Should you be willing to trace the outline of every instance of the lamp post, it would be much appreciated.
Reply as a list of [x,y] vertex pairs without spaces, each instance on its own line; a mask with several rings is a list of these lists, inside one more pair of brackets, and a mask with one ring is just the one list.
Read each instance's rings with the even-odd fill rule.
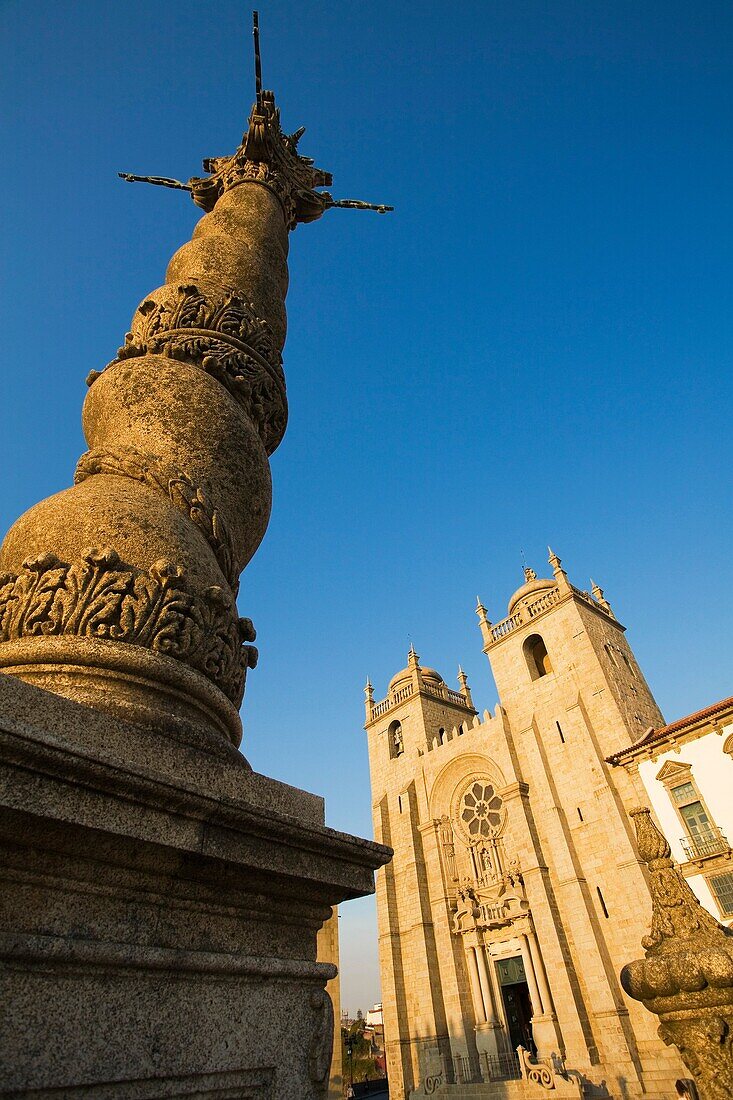
[[350,1085],[353,1091],[353,1051],[355,1039],[354,1035],[348,1034],[345,1040],[345,1044],[346,1052],[349,1058],[350,1072]]

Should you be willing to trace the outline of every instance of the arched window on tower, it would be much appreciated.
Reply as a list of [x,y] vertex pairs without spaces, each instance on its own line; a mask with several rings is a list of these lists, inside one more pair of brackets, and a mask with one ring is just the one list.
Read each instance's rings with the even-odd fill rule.
[[388,740],[390,757],[395,758],[403,754],[404,750],[404,744],[401,724],[397,719],[390,724],[388,731]]
[[540,635],[535,634],[528,637],[524,642],[523,649],[531,678],[535,680],[553,671],[552,665],[544,641]]

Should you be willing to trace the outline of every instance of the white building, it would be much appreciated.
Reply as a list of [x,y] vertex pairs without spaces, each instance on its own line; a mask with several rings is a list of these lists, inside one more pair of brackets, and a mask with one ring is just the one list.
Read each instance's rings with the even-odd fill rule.
[[680,864],[680,869],[703,906],[723,924],[733,925],[733,854],[728,838],[733,838],[733,698],[728,698],[668,725],[650,728],[639,741],[607,758],[610,763],[640,777],[657,820],[670,845],[672,857]]
[[367,1012],[365,1022],[367,1027],[382,1028],[383,1026],[383,1014],[382,1003],[377,1003]]

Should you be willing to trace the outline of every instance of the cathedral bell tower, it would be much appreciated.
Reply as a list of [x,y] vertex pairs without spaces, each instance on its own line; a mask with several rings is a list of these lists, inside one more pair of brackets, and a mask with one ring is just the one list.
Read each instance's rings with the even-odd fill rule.
[[[665,722],[603,589],[591,581],[591,591],[580,590],[570,582],[559,557],[549,549],[552,578],[540,578],[526,567],[524,583],[509,600],[507,618],[492,624],[480,600],[477,609],[480,628],[506,722],[507,743],[530,827],[519,854],[525,882],[536,899],[533,909],[547,968],[555,973],[553,993],[566,1051],[591,1063],[613,1067],[638,1088],[647,1088],[646,1054],[655,1029],[622,993],[618,976],[649,920],[649,891],[635,849],[629,811],[646,800],[637,776],[612,775],[605,757],[636,741],[648,728]],[[548,905],[555,909],[550,922]]]
[[376,703],[370,681],[365,688],[375,838],[394,849],[394,858],[377,876],[380,961],[390,1095],[399,1100],[429,1096],[444,1086],[488,1086],[475,1097],[494,1095],[492,1082],[519,1077],[520,1047],[552,1065],[563,1064],[607,1095],[666,1100],[683,1071],[679,1057],[657,1037],[654,1017],[625,995],[618,976],[648,930],[651,906],[647,882],[635,848],[629,810],[645,801],[639,777],[609,766],[605,759],[663,720],[608,600],[595,583],[588,592],[572,586],[559,558],[550,551],[551,576],[541,579],[529,568],[503,619],[493,624],[480,601],[476,612],[500,699],[494,713],[476,714],[465,674],[458,672],[459,692],[449,689],[438,672],[421,666],[411,646],[407,667],[392,678],[386,698]]
[[555,739],[564,744],[562,722],[567,719],[568,703],[573,708],[581,697],[588,717],[593,714],[593,726],[604,756],[636,740],[650,726],[663,725],[663,718],[624,635],[625,627],[618,622],[602,589],[591,580],[591,592],[580,590],[570,583],[559,557],[549,549],[553,578],[537,578],[533,569],[525,568],[525,582],[510,599],[507,617],[493,625],[480,601],[476,608],[484,644],[502,706],[520,724],[531,714],[540,714],[555,728]]
[[[385,1024],[387,1064],[391,1093],[400,1100],[428,1076],[443,1072],[450,1066],[449,1079],[454,1080],[452,1056],[457,1032],[459,1049],[476,1054],[470,994],[457,942],[451,937],[446,906],[433,897],[437,881],[429,874],[438,859],[440,821],[433,822],[425,802],[425,762],[440,768],[446,754],[459,753],[464,734],[479,721],[464,672],[459,671],[460,692],[449,688],[438,671],[420,665],[418,656],[411,644],[406,667],[392,677],[385,699],[375,703],[370,681],[365,685],[367,730],[375,833],[399,855],[377,880],[380,964]],[[443,911],[435,917],[434,906]]]

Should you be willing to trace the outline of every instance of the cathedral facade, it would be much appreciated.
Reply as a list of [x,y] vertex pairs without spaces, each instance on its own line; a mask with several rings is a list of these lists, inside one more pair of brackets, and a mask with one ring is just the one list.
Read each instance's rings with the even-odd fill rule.
[[571,1073],[592,1095],[670,1097],[676,1079],[687,1075],[677,1054],[656,1036],[657,1020],[623,993],[618,976],[623,965],[637,956],[650,919],[649,890],[635,849],[628,810],[647,801],[638,775],[610,765],[606,760],[664,721],[619,623],[600,587],[586,593],[571,584],[559,558],[551,552],[552,578],[540,579],[529,568],[502,621],[493,624],[479,601],[479,627],[500,700],[493,715],[476,713],[465,674],[459,670],[459,691],[450,689],[437,671],[422,666],[411,646],[407,667],[392,678],[386,698],[376,702],[369,681],[365,692],[375,837],[395,850],[393,861],[379,872],[377,886],[381,976],[390,1095],[401,1100],[413,1095],[480,1096],[475,1086],[486,1082],[518,1078],[517,1046]]

